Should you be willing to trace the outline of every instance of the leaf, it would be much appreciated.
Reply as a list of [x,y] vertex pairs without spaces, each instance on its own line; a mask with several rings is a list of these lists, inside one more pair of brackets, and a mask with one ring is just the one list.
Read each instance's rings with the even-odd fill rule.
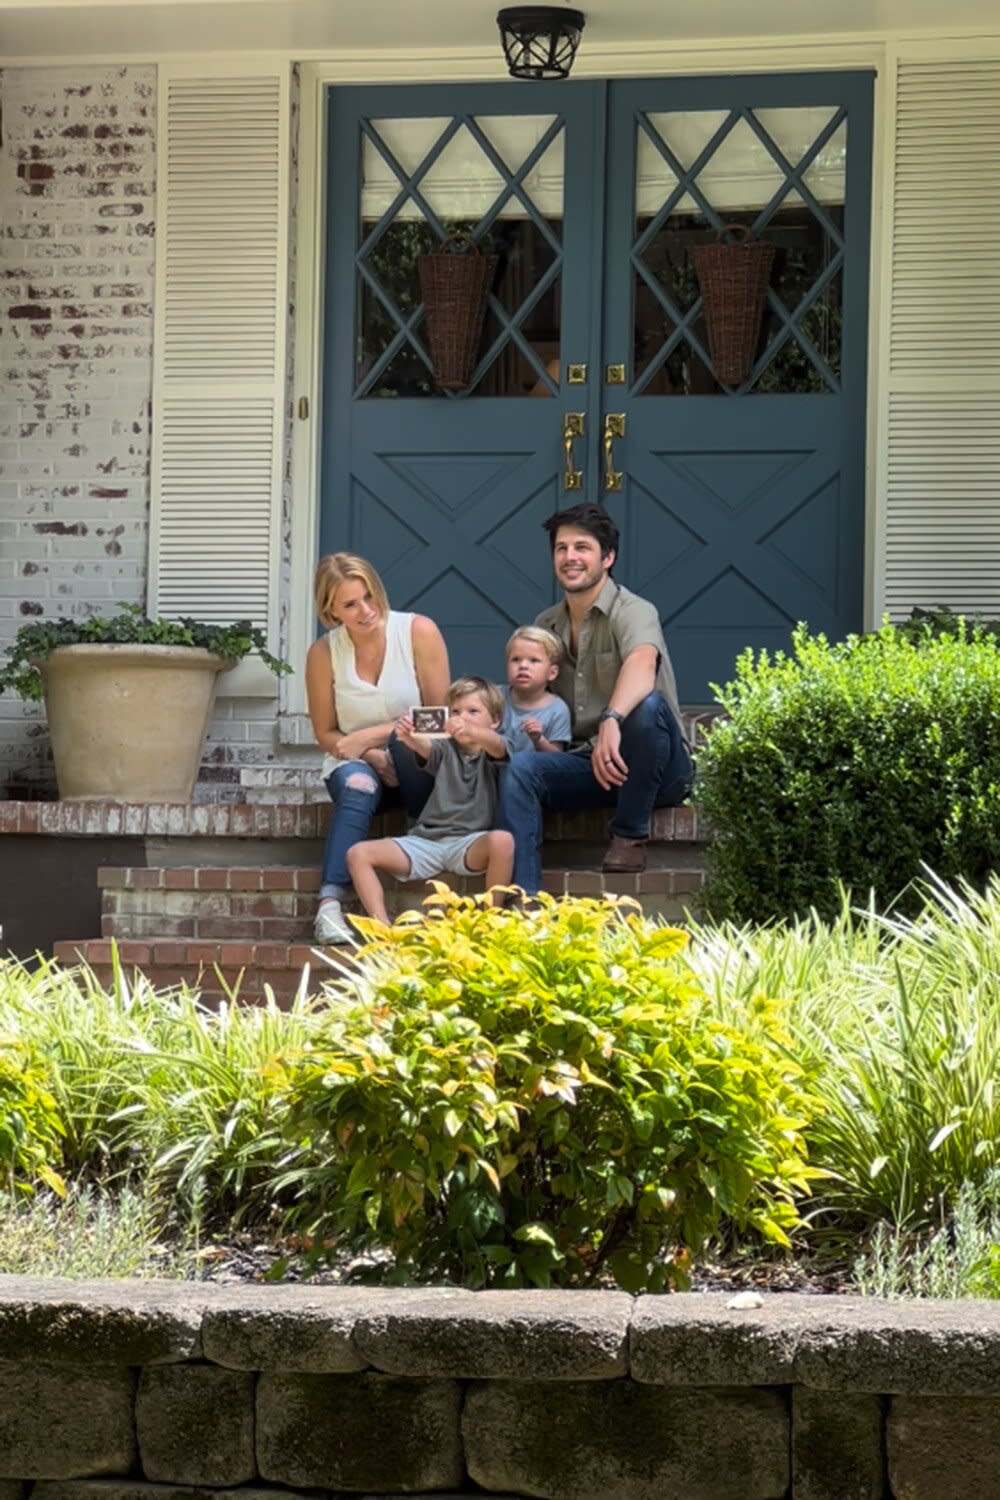
[[935,1133],[928,1146],[928,1151],[932,1153],[936,1151],[948,1138],[955,1130],[959,1129],[964,1122],[961,1120],[955,1120],[942,1127]]
[[513,1236],[515,1240],[532,1244],[543,1244],[556,1248],[556,1241],[552,1233],[544,1224],[534,1222],[523,1225],[515,1231]]

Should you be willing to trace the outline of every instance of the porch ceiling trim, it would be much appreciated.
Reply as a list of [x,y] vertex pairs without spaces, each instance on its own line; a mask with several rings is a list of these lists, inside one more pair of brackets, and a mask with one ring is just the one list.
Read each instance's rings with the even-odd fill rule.
[[[925,48],[930,56],[969,56],[971,43],[1000,43],[1000,21],[967,28],[950,26],[918,31],[890,30],[820,34],[789,34],[777,39],[751,33],[712,40],[706,38],[653,41],[646,43],[609,41],[580,50],[573,77],[648,76],[669,73],[780,70],[787,67],[864,67],[890,43],[906,48]],[[198,60],[209,70],[218,65],[248,67],[296,62],[321,67],[327,82],[397,82],[443,80],[498,81],[506,76],[498,41],[496,46],[469,48],[318,48],[282,46],[264,49],[210,48],[198,52]],[[21,54],[0,51],[0,66],[20,67],[113,64],[193,64],[192,51],[168,49],[151,43],[145,50],[127,52],[110,48],[92,52],[43,51]]]

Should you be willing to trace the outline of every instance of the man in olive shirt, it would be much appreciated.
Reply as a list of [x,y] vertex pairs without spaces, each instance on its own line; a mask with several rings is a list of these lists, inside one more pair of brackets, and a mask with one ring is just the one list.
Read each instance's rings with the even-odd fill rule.
[[515,837],[514,884],[533,894],[541,885],[542,810],[567,812],[597,807],[614,808],[604,870],[637,872],[644,869],[652,808],[681,803],[691,786],[691,764],[681,725],[673,673],[655,606],[616,584],[610,577],[618,549],[618,531],[606,510],[589,502],[551,516],[544,524],[551,540],[555,577],[564,590],[564,601],[539,615],[535,623],[556,633],[566,650],[553,690],[566,700],[571,712],[574,738],[568,753],[521,751],[513,755],[503,779],[498,822]]

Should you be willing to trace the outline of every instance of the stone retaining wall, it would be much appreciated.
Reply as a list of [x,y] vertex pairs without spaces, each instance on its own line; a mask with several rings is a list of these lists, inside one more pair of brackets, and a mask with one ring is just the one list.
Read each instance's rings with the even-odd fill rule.
[[0,1276],[0,1500],[259,1500],[308,1495],[548,1497],[552,1500],[992,1500],[1000,1495],[1000,1305],[976,1302],[907,1304],[791,1295],[767,1296],[761,1308],[735,1309],[724,1294],[632,1298],[620,1293],[414,1291],[38,1280]]

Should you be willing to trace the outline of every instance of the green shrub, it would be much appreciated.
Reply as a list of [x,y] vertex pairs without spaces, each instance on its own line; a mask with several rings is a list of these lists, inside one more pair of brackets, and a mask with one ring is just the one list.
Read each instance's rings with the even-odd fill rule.
[[929,627],[913,639],[888,624],[876,633],[834,645],[799,626],[792,656],[745,653],[738,662],[735,680],[717,692],[728,717],[715,726],[699,759],[698,802],[718,835],[709,853],[705,908],[714,916],[758,923],[814,909],[828,917],[840,906],[839,882],[884,909],[901,898],[925,865],[944,879],[964,878],[979,885],[1000,861],[1000,657],[993,639],[977,633],[936,636]]
[[45,1086],[45,1076],[31,1050],[16,1036],[0,1031],[0,1192],[18,1190],[30,1192],[40,1182],[57,1191],[62,1191],[62,1181],[52,1165],[59,1157],[59,1143],[62,1127],[55,1101]]
[[786,1023],[811,1101],[805,1134],[811,1163],[824,1171],[810,1212],[811,1232],[854,1241],[879,1220],[919,1233],[949,1220],[964,1189],[981,1190],[1000,1173],[1000,1093],[995,1084],[1000,1050],[1000,884],[994,878],[982,893],[932,882],[918,888],[924,904],[913,919],[844,909],[832,924],[813,917],[765,928],[696,927],[689,962],[711,995],[714,1012],[725,1019],[744,1011],[758,990],[787,996]]
[[996,1174],[980,1189],[966,1183],[959,1191],[950,1218],[931,1232],[918,1235],[880,1221],[867,1247],[853,1264],[853,1289],[864,1295],[885,1298],[1000,1298],[1000,1210]]
[[365,922],[371,941],[333,992],[310,1051],[287,1081],[289,1165],[278,1186],[297,1191],[296,1226],[317,1244],[390,1252],[394,1280],[455,1279],[469,1285],[580,1284],[609,1273],[628,1289],[685,1282],[684,1265],[725,1217],[781,1244],[798,1219],[792,1198],[807,1187],[797,1069],[782,1049],[778,1007],[757,1001],[754,1040],[711,1016],[704,992],[683,963],[684,934],[646,921],[630,903],[543,899],[534,914],[496,909],[439,888],[426,913],[387,929]]
[[51,1096],[63,1131],[54,1159],[66,1175],[103,1186],[141,1180],[153,1184],[177,1219],[201,1228],[247,1207],[272,1176],[279,1145],[274,1119],[272,1069],[279,1075],[286,1055],[304,1042],[315,1001],[301,994],[285,1012],[274,1003],[251,1005],[225,1004],[211,1010],[186,990],[158,991],[139,974],[132,980],[115,964],[113,983],[105,989],[86,968],[68,969],[42,961],[32,972],[16,962],[0,963],[0,1031],[18,1039],[27,1054],[42,1061],[45,1093]]
[[150,1187],[123,1187],[113,1194],[101,1192],[89,1184],[70,1184],[63,1195],[45,1191],[0,1202],[0,1273],[36,1277],[141,1277],[174,1278],[197,1275],[200,1265],[195,1247],[171,1233],[173,1226],[164,1223],[163,1207]]

